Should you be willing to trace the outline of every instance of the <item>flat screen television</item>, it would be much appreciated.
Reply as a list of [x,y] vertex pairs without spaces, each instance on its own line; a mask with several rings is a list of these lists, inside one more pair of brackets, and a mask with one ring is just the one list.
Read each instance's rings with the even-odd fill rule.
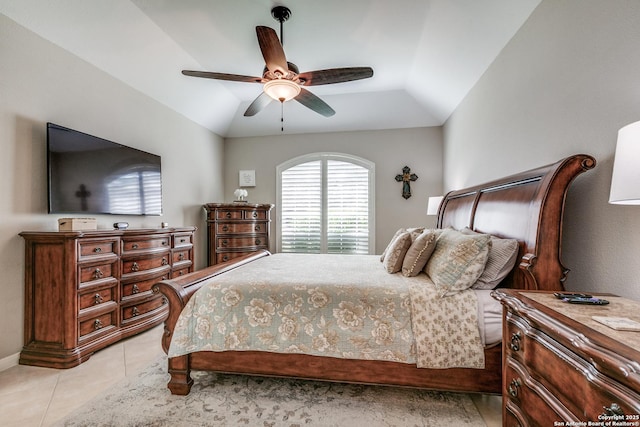
[[49,213],[138,215],[162,215],[162,205],[161,157],[153,154],[47,122],[48,207]]

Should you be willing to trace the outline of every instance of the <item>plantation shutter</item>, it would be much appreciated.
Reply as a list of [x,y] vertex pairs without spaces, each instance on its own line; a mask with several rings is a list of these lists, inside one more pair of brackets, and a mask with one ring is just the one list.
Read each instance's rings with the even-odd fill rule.
[[297,165],[282,172],[281,177],[281,252],[321,253],[322,229],[322,162],[318,160]]
[[324,155],[319,159],[296,164],[280,172],[280,252],[369,254],[371,225],[370,218],[370,170],[355,163],[340,160]]
[[367,169],[353,163],[334,160],[327,160],[327,253],[369,254],[369,231],[369,177]]

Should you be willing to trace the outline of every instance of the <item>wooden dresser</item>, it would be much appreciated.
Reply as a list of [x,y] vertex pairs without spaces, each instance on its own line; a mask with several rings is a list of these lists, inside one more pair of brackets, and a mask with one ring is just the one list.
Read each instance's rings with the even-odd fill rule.
[[194,247],[194,227],[181,228],[49,232],[23,232],[19,234],[25,239],[25,283],[24,346],[20,356],[20,364],[59,368],[70,368],[88,359],[93,352],[124,338],[151,328],[164,320],[169,310],[165,298],[152,291],[152,286],[160,280],[175,277],[193,271]]
[[512,426],[627,425],[640,426],[640,332],[616,331],[593,320],[592,316],[626,317],[640,322],[640,303],[612,295],[599,295],[610,301],[610,305],[602,306],[567,304],[555,298],[551,292],[498,289],[492,294],[504,305],[503,346],[503,426]]
[[270,212],[274,205],[269,204],[225,203],[209,203],[203,206],[207,213],[208,237],[208,265],[213,265],[224,262],[248,253],[254,252],[260,249],[269,249],[270,229]]

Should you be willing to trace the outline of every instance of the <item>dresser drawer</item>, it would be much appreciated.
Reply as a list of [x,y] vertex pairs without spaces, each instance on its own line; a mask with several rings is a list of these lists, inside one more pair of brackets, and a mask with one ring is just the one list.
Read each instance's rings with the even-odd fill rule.
[[625,414],[640,414],[640,396],[631,390],[603,375],[592,365],[574,353],[534,328],[527,339],[525,354],[525,366],[536,366],[531,374],[557,397],[559,401],[582,420],[589,420],[598,421],[604,407],[609,407],[613,404],[618,405]]
[[162,297],[157,297],[146,301],[132,305],[122,306],[121,313],[122,323],[125,324],[129,322],[137,321],[154,314],[161,309],[166,308],[166,299]]
[[176,278],[189,273],[191,272],[191,266],[188,266],[186,267],[173,270],[172,275],[171,273],[171,278]]
[[[505,385],[502,398],[507,400],[506,406],[512,406],[512,412],[519,413],[525,423],[518,423],[531,426],[553,426],[556,421],[578,421],[580,420],[558,401],[552,393],[543,386],[534,378],[530,376],[528,371],[519,363],[511,359],[506,359],[503,381]],[[573,384],[567,386],[573,388]]]
[[169,267],[170,263],[169,261],[170,253],[157,255],[144,258],[126,259],[122,259],[122,271],[123,279],[125,279],[127,274],[139,273],[163,267]]
[[118,263],[116,259],[114,261],[89,265],[79,265],[79,289],[87,286],[91,286],[102,281],[113,280],[117,273]]
[[191,259],[191,249],[184,249],[182,250],[174,250],[172,253],[172,265],[176,266],[175,265],[185,261],[190,261]]
[[192,247],[193,245],[193,233],[176,233],[174,236],[174,242],[173,247],[175,248],[186,247]]
[[79,322],[79,337],[80,341],[93,339],[97,336],[110,332],[117,327],[117,304],[113,303],[110,307],[111,311],[104,312],[104,310],[102,310],[97,314],[90,316],[83,317]]
[[260,233],[264,233],[267,231],[268,223],[264,222],[248,222],[244,223],[216,223],[216,230],[218,234],[237,234]]
[[233,220],[239,220],[244,218],[242,210],[217,210],[213,212],[216,220],[226,219]]
[[125,301],[134,298],[140,298],[152,294],[152,286],[162,280],[168,279],[169,273],[167,272],[164,274],[158,275],[148,278],[132,281],[127,283],[123,282],[121,286],[122,290],[121,300]]
[[220,249],[231,248],[229,249],[238,248],[249,248],[262,247],[266,248],[268,243],[266,235],[254,235],[256,236],[236,237],[220,237],[216,238],[216,247]]
[[79,249],[78,252],[78,261],[84,261],[90,260],[93,258],[112,255],[113,256],[117,256],[118,252],[119,239],[115,238],[106,240],[105,239],[95,240],[80,240],[78,244]]
[[169,235],[162,235],[160,236],[155,236],[147,238],[123,239],[122,250],[123,255],[128,252],[132,252],[144,250],[156,250],[164,248],[170,248],[171,243],[171,239]]
[[83,310],[88,308],[97,306],[108,303],[112,301],[117,301],[117,293],[116,289],[117,281],[114,281],[113,286],[101,289],[92,290],[91,292],[83,293],[79,295],[79,310]]
[[217,253],[216,256],[216,263],[219,263],[226,262],[233,259],[247,254],[253,252],[251,251],[240,252],[242,251],[238,252],[225,252]]

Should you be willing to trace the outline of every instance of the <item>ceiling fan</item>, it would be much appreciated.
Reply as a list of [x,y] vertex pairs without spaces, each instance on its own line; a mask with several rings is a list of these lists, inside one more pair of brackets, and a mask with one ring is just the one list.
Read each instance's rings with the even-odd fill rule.
[[326,117],[334,116],[335,111],[321,99],[304,88],[309,86],[339,83],[369,78],[373,76],[373,69],[369,67],[355,67],[327,69],[300,73],[296,65],[287,61],[281,41],[283,41],[283,22],[289,19],[291,12],[286,6],[276,6],[271,11],[272,17],[280,22],[280,39],[273,28],[257,25],[256,30],[258,42],[266,65],[263,71],[262,77],[256,77],[241,75],[202,71],[183,70],[182,75],[238,82],[263,83],[263,91],[249,106],[243,116],[253,116],[262,110],[273,100],[277,100],[282,103],[294,99],[303,105]]

